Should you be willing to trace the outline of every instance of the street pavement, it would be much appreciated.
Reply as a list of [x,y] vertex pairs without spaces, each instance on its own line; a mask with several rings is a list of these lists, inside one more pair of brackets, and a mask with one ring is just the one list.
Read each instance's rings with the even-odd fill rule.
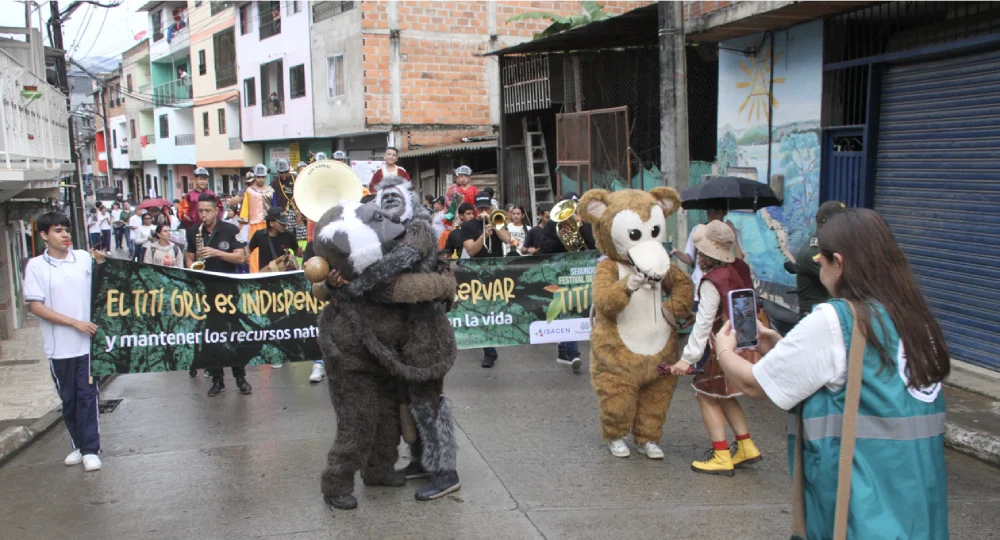
[[[586,373],[574,376],[566,366],[555,364],[555,345],[503,349],[493,370],[479,368],[480,351],[463,351],[445,385],[457,418],[461,491],[436,502],[418,503],[412,497],[421,480],[401,488],[366,488],[357,480],[358,510],[332,512],[322,500],[318,480],[335,433],[335,418],[324,384],[309,385],[309,362],[298,362],[277,370],[265,366],[248,370],[254,394],[239,395],[227,370],[227,391],[215,399],[205,396],[211,381],[182,373],[119,375],[102,394],[102,400],[122,399],[116,410],[101,417],[104,470],[94,473],[61,464],[70,447],[66,431],[58,425],[0,469],[0,538],[146,539],[223,538],[546,539],[672,538],[737,539],[787,539],[791,518],[784,413],[766,403],[745,401],[753,435],[766,460],[729,478],[698,475],[688,465],[709,447],[688,378],[679,387],[665,426],[663,461],[651,461],[634,451],[631,459],[612,458],[599,435],[597,404]],[[948,467],[952,538],[993,538],[1000,529],[1000,469],[949,450]]]

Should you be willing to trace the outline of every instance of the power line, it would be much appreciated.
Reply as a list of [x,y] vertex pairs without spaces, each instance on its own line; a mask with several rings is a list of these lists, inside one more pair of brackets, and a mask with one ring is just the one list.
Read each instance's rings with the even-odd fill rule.
[[104,17],[102,21],[101,25],[97,32],[97,36],[91,46],[89,50],[81,56],[85,57],[92,51],[98,40],[105,24],[109,13],[110,13],[110,9],[106,9],[104,12]]
[[87,10],[82,19],[82,24],[79,30],[66,54],[69,55],[73,53],[79,46],[82,41],[82,39],[86,32],[95,9],[91,6],[87,6]]

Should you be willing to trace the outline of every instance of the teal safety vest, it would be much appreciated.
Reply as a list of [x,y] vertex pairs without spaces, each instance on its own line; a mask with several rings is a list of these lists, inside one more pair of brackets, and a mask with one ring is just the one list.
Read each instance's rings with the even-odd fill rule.
[[[940,383],[925,389],[908,388],[904,376],[906,372],[902,344],[893,322],[881,305],[870,305],[873,318],[873,331],[897,365],[891,368],[883,368],[877,351],[869,339],[864,355],[864,366],[853,465],[848,532],[848,539],[944,539],[949,537],[944,449],[945,405]],[[840,445],[846,385],[835,392],[824,387],[801,403],[804,436],[803,453],[806,528],[809,540],[833,538]],[[842,300],[832,300],[841,324],[846,351],[850,350],[853,318],[848,304]],[[793,408],[789,425],[789,463],[793,472],[797,423]]]

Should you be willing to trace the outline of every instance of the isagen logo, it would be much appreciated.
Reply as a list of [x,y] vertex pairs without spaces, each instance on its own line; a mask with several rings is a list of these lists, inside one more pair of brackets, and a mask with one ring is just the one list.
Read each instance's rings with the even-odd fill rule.
[[536,334],[538,337],[542,337],[551,335],[566,334],[570,333],[570,328],[539,328]]

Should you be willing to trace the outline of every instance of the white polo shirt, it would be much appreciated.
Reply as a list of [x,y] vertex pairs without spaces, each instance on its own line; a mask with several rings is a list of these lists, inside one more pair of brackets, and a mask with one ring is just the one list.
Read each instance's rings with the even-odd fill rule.
[[[42,255],[29,260],[25,273],[24,294],[27,302],[40,301],[47,307],[63,315],[85,322],[90,322],[91,300],[91,280],[93,268],[93,259],[86,250],[73,250],[68,253],[66,259],[60,260],[51,258],[46,250]],[[77,330],[71,326],[57,325],[43,319],[40,323],[46,356],[51,359],[64,359],[82,356],[90,353],[90,336]]]

